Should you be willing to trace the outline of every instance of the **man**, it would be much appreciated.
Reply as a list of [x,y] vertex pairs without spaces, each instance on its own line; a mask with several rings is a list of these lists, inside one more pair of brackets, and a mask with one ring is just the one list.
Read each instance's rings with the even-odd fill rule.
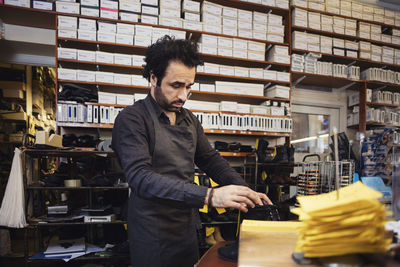
[[[271,204],[267,196],[249,189],[244,181],[210,145],[197,118],[189,111],[183,108],[195,78],[195,69],[201,62],[197,49],[197,45],[188,40],[177,40],[165,36],[149,47],[146,53],[144,75],[151,84],[151,91],[145,100],[139,101],[123,110],[116,119],[113,131],[112,145],[119,158],[131,189],[128,216],[128,235],[130,243],[131,260],[134,267],[179,266],[192,266],[198,261],[198,250],[196,234],[196,225],[198,221],[197,209],[205,204],[214,207],[234,208],[246,212],[248,207],[254,207],[256,203],[262,205],[263,200]],[[193,183],[195,164],[223,187],[212,190]]]

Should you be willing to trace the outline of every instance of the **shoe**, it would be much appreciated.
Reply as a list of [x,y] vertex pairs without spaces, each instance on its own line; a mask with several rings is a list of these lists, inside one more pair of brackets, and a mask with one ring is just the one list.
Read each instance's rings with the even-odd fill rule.
[[222,237],[221,232],[219,227],[214,227],[215,230],[213,234],[214,236],[214,240],[215,238],[216,242],[222,242],[226,240]]
[[258,161],[262,163],[265,162],[265,152],[268,147],[269,143],[269,142],[261,138],[258,138],[256,141],[256,152],[258,157]]
[[277,207],[274,205],[262,205],[262,206],[257,204],[254,208],[252,208],[248,209],[248,212],[244,214],[243,218],[246,219],[254,220],[271,221],[279,221],[280,219],[279,213]]
[[213,245],[217,244],[217,241],[215,239],[213,234],[209,235],[211,236],[206,237],[205,241],[207,245],[213,246]]
[[238,254],[239,244],[238,242],[234,242],[236,243],[229,244],[225,246],[218,248],[218,256],[227,261],[233,262],[237,262],[238,260]]
[[288,162],[288,154],[287,147],[284,145],[280,146],[276,146],[276,155],[273,161],[276,162]]

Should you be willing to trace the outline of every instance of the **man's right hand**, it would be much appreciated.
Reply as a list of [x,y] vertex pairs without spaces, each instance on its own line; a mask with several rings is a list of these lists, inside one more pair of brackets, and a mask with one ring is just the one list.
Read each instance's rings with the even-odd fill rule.
[[268,204],[273,204],[270,200],[265,194],[254,191],[248,187],[235,185],[222,186],[224,187],[215,188],[213,194],[211,202],[212,207],[221,208],[234,208],[246,212],[248,211],[247,207],[254,208],[255,204],[263,205],[263,200]]

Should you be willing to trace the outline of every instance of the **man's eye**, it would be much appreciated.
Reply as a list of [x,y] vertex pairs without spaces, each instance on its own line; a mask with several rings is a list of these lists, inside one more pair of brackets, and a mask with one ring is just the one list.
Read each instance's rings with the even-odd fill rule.
[[178,84],[173,84],[172,87],[176,89],[179,89],[181,86]]

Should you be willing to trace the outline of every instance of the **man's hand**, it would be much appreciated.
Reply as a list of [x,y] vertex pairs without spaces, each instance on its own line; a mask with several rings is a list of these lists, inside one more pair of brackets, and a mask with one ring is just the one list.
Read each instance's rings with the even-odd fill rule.
[[218,208],[234,208],[246,212],[248,211],[247,207],[254,208],[255,204],[264,205],[264,203],[271,204],[273,203],[270,200],[266,195],[262,193],[256,192],[247,187],[243,186],[233,185],[229,185],[214,189],[213,195],[211,201],[211,206]]

